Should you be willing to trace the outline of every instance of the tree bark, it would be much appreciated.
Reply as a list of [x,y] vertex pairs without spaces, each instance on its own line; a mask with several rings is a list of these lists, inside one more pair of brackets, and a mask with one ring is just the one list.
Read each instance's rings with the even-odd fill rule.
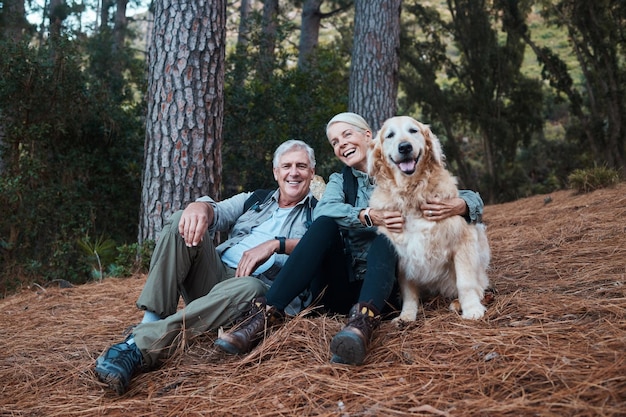
[[250,24],[249,20],[250,18],[250,13],[252,9],[251,0],[241,0],[240,9],[240,19],[237,37],[237,49],[240,50],[240,48],[244,50],[247,49]]
[[370,124],[373,129],[377,130],[386,119],[395,115],[397,108],[397,97],[399,62],[400,30],[400,16],[402,0],[382,0],[378,1],[356,0],[353,49],[349,91],[349,110],[362,115]]
[[273,71],[275,59],[275,51],[277,36],[278,0],[264,0],[263,14],[262,19],[262,31],[260,43],[260,51],[258,72],[260,79],[268,81]]
[[250,19],[250,13],[252,9],[251,4],[251,0],[241,0],[240,9],[240,19],[237,37],[236,52],[236,58],[234,64],[233,74],[234,84],[237,87],[241,87],[247,75],[247,66],[245,61],[243,58],[247,53],[249,41]]
[[114,20],[113,39],[114,43],[113,48],[114,48],[114,52],[123,50],[126,37],[128,22],[126,14],[127,8],[128,0],[116,0],[116,10]]
[[319,37],[319,32],[322,16],[320,9],[323,0],[305,0],[303,6],[301,21],[301,26],[299,47],[298,66],[299,70],[305,70],[308,66],[310,57],[318,45]]
[[2,24],[2,35],[7,39],[17,42],[21,41],[24,37],[29,24],[26,18],[24,0],[6,0],[2,3],[4,4],[3,12],[4,18]]
[[138,242],[155,238],[166,218],[200,196],[209,195],[218,199],[221,180],[221,140],[223,120],[224,96],[223,91],[224,77],[226,4],[224,0],[163,0],[156,3],[154,15],[154,30],[149,55],[149,77],[144,169]]
[[107,31],[110,18],[110,9],[113,4],[113,0],[102,0],[101,4],[100,15],[100,26],[99,28],[100,32]]
[[49,27],[50,38],[58,38],[60,35],[63,22],[67,16],[67,8],[65,0],[50,0],[48,11]]

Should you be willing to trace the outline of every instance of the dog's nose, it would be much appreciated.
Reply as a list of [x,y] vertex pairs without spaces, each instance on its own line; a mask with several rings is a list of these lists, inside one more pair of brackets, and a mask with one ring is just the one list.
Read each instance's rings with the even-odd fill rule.
[[403,142],[398,145],[398,150],[400,153],[401,154],[407,154],[411,152],[412,152],[413,149],[411,144],[408,142]]

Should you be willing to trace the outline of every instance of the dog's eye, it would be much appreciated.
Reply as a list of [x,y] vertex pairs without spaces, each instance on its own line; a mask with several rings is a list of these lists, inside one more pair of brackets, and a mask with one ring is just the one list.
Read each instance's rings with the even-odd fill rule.
[[395,136],[395,132],[389,132],[386,137],[386,139],[390,139],[394,137]]
[[409,128],[409,133],[413,134],[418,133],[418,130],[415,128]]

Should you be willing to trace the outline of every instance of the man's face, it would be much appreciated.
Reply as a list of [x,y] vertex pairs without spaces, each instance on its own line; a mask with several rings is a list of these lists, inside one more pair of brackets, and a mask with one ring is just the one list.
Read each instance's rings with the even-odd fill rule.
[[280,157],[278,167],[273,169],[274,177],[278,183],[281,196],[293,201],[299,201],[308,194],[311,181],[314,176],[314,168],[311,167],[307,153],[302,150],[293,150],[285,153]]

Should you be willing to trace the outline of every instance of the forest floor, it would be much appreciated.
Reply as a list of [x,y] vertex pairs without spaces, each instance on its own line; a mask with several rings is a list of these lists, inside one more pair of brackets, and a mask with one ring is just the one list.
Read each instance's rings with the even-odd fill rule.
[[385,321],[375,336],[365,364],[357,367],[329,364],[329,340],[341,328],[344,318],[299,316],[271,334],[264,343],[245,357],[226,356],[213,347],[216,332],[207,333],[186,346],[181,343],[175,355],[157,370],[136,376],[123,397],[112,393],[96,380],[92,367],[98,355],[110,345],[124,339],[123,331],[142,319],[134,304],[145,281],[145,275],[123,279],[111,278],[71,288],[33,286],[0,300],[0,416],[503,416],[624,416],[626,412],[626,182],[615,187],[580,195],[564,191],[486,207],[484,216],[493,253],[489,276],[497,292],[483,320],[467,321],[447,309],[448,301],[437,298],[425,302],[418,321],[402,331]]

